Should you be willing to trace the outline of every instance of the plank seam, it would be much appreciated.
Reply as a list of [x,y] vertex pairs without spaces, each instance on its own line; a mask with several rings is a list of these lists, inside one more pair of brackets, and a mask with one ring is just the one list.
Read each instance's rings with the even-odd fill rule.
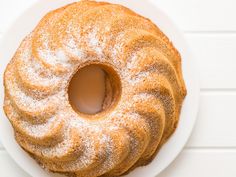
[[200,93],[206,95],[204,94],[209,95],[207,94],[216,95],[236,95],[236,88],[201,88],[200,91]]
[[195,30],[197,31],[191,30],[184,30],[182,31],[186,34],[236,34],[236,31],[232,30],[221,31],[219,30],[220,31],[214,30],[216,31],[210,31],[212,30],[207,31]]
[[224,146],[225,147],[210,146],[203,147],[199,146],[187,146],[183,149],[186,150],[236,150],[236,146],[232,146],[228,147]]

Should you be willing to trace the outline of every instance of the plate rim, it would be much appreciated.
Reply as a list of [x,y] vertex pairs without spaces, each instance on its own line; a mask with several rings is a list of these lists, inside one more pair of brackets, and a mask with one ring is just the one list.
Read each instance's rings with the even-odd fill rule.
[[[151,177],[153,177],[159,174],[171,164],[181,152],[191,135],[198,116],[200,97],[200,91],[199,76],[197,75],[198,71],[196,64],[196,58],[194,57],[192,52],[188,45],[184,36],[177,26],[165,12],[158,8],[156,2],[153,0],[138,0],[143,2],[149,3],[154,6],[155,9],[168,21],[168,25],[175,28],[173,31],[175,31],[177,36],[181,38],[184,48],[185,52],[184,52],[186,56],[191,56],[192,60],[192,64],[195,65],[191,74],[194,75],[195,86],[194,90],[195,94],[195,101],[194,114],[195,115],[191,120],[191,124],[189,127],[188,135],[185,135],[185,137],[182,141],[182,145],[178,147],[178,152],[176,152],[172,159],[167,162],[154,174],[150,174]],[[3,74],[5,69],[5,65],[0,69],[0,79],[1,83],[0,90],[0,96],[1,100],[0,107],[1,105],[0,112],[0,116],[1,114],[0,121],[1,121],[0,126],[0,136],[2,144],[5,148],[5,149],[11,157],[26,173],[32,176],[36,176],[30,172],[29,168],[26,168],[26,166],[32,163],[25,163],[27,164],[21,163],[18,156],[17,158],[17,153],[22,153],[28,156],[28,154],[23,151],[19,146],[15,147],[16,151],[11,150],[14,148],[9,147],[13,143],[7,143],[7,138],[3,137],[5,133],[1,133],[6,130],[3,125],[6,125],[7,118],[3,110],[4,91],[3,80]],[[10,24],[8,28],[3,34],[0,43],[0,51],[2,51],[4,47],[4,41],[7,41],[9,38],[9,33],[15,27],[19,20],[23,18],[38,5],[41,4],[50,3],[46,0],[40,0],[42,1],[37,1],[33,3],[27,8]],[[135,176],[139,171],[141,175],[140,170],[149,166],[149,165],[136,169],[136,173],[131,172],[127,177],[137,177]],[[103,0],[108,2],[110,1],[114,2],[115,1],[119,4],[123,0]],[[68,2],[66,4],[76,1],[74,0],[60,0]],[[8,61],[4,61],[3,60],[4,64],[8,63],[11,58],[9,58]],[[32,158],[27,157],[25,158],[32,162]],[[42,170],[49,175],[52,174]],[[11,131],[10,136],[14,135]],[[165,148],[165,144],[161,149]],[[38,174],[37,177],[43,174]],[[58,2],[49,2],[51,3],[56,3]],[[182,59],[182,66],[184,62]],[[49,7],[51,9],[55,9],[50,7]],[[164,31],[165,35],[167,33]],[[8,121],[8,126],[10,125]],[[159,156],[157,155],[155,159]],[[172,39],[169,36],[167,37]],[[173,139],[173,137],[170,138]],[[181,115],[180,118],[181,120]]]

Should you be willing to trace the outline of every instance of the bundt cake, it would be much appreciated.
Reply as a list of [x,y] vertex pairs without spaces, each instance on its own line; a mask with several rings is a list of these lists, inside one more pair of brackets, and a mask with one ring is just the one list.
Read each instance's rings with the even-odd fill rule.
[[[14,129],[16,139],[20,146],[34,158],[41,166],[50,171],[65,174],[70,176],[87,177],[107,176],[111,177],[120,176],[139,166],[146,165],[153,159],[160,148],[174,132],[178,122],[182,104],[186,91],[181,69],[181,56],[169,40],[158,27],[148,19],[141,16],[123,6],[104,2],[88,1],[79,1],[55,10],[46,14],[36,27],[23,41],[8,65],[5,71],[4,79],[5,93],[4,110]],[[110,83],[102,111],[95,114],[86,114],[76,110],[70,101],[68,91],[71,80],[75,73],[86,66],[98,66],[104,70]]]

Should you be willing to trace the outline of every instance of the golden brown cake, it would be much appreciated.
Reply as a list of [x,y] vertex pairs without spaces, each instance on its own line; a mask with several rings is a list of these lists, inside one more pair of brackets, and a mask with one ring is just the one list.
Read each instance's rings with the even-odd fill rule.
[[[104,2],[82,1],[71,4],[48,13],[37,26],[23,41],[5,70],[4,80],[5,88],[5,95],[4,110],[14,129],[17,142],[26,151],[40,164],[48,170],[78,177],[119,176],[139,166],[148,164],[155,156],[157,152],[175,130],[178,122],[182,104],[186,91],[181,69],[181,57],[167,37],[162,33],[158,27],[149,20],[122,6]],[[70,82],[75,73],[82,68],[91,65],[100,66],[106,73],[110,84],[102,111],[92,115],[82,113],[76,110],[69,100],[68,90]]]

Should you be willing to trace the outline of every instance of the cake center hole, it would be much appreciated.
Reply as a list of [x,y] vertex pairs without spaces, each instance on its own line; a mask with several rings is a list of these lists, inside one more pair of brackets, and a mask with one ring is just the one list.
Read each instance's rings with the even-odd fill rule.
[[80,113],[87,114],[91,115],[96,114],[108,109],[113,105],[119,94],[119,90],[120,84],[116,84],[118,78],[114,75],[114,71],[109,72],[108,68],[101,65],[90,65],[82,68],[78,70],[71,80],[68,91],[70,103],[75,111]]

